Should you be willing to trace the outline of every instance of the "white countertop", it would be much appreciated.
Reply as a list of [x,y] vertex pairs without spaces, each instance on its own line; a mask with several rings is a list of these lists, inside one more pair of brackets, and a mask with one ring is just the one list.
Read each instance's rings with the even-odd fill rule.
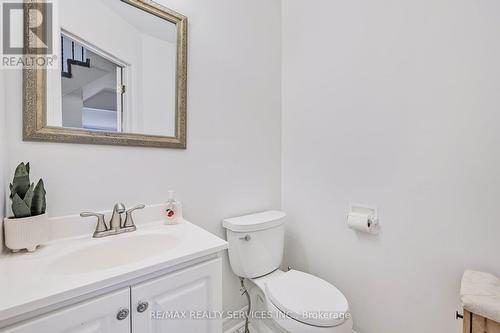
[[476,271],[466,270],[462,279],[460,296],[463,308],[470,312],[500,323],[500,279],[490,274]]
[[[128,281],[193,260],[216,253],[227,248],[227,243],[218,237],[186,221],[176,225],[165,225],[161,222],[138,225],[135,232],[95,239],[88,235],[57,240],[53,241],[42,247],[34,253],[11,254],[0,257],[0,328],[1,322],[41,308],[51,306]],[[104,264],[109,256],[119,257],[121,253],[102,253],[98,258],[100,269],[92,271],[69,272],[54,270],[54,262],[64,258],[83,249],[117,240],[122,244],[126,244],[126,239],[140,235],[164,235],[171,236],[177,240],[174,246],[166,246],[166,250],[130,263],[125,260],[124,264],[109,268]],[[79,262],[69,265],[78,268]]]

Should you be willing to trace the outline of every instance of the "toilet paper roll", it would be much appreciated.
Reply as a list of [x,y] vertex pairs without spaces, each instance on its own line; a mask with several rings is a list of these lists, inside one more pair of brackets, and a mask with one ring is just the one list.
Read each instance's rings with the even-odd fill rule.
[[347,224],[351,229],[356,230],[362,232],[373,233],[377,233],[377,225],[376,220],[371,217],[370,215],[357,213],[348,213]]

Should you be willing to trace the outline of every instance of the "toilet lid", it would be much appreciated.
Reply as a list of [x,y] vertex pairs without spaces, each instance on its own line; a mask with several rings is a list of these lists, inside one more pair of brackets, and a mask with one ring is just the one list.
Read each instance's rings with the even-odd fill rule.
[[310,325],[326,327],[336,326],[341,324],[347,319],[349,308],[347,300],[343,294],[334,286],[324,280],[309,274],[295,270],[291,270],[271,280],[266,283],[266,292],[270,300],[277,308],[288,316],[296,320]]

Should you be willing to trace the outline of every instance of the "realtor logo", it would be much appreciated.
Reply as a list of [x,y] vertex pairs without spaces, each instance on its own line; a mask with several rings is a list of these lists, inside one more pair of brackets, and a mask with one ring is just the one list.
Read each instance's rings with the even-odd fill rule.
[[[45,68],[50,67],[57,66],[56,57],[53,53],[54,49],[53,40],[53,3],[49,2],[35,2],[27,6],[23,2],[7,1],[2,2],[2,55],[1,68],[41,67]],[[25,17],[27,20],[27,31],[24,31],[24,23]]]

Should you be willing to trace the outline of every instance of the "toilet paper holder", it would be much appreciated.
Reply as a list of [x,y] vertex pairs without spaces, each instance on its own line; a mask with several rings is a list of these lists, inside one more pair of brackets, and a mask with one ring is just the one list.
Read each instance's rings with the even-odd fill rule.
[[[347,223],[350,228],[358,231],[365,232],[373,234],[377,234],[379,231],[379,225],[378,212],[377,207],[373,206],[369,206],[355,203],[349,203],[349,210],[347,214]],[[362,227],[359,225],[354,225],[349,223],[349,220],[353,218],[359,220],[360,217],[364,222]]]
[[368,216],[368,227],[371,227],[377,224],[378,224],[378,220],[372,216]]

